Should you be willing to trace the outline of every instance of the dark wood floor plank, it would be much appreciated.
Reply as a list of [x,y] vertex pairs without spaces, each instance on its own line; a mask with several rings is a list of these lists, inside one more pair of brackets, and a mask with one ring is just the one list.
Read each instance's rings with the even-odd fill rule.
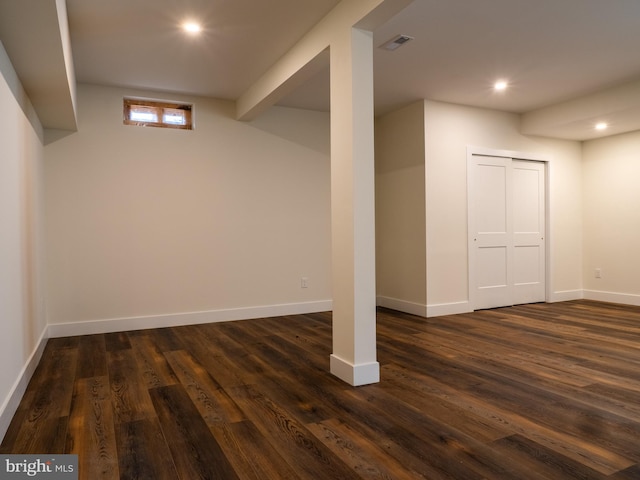
[[335,419],[329,419],[320,423],[306,425],[309,430],[357,473],[363,478],[370,478],[394,480],[413,480],[417,478],[427,478],[421,473],[408,469],[406,463],[401,463],[386,451],[383,446],[379,446],[375,437],[368,438],[355,431],[342,421]]
[[52,351],[56,351],[66,349],[77,349],[82,336],[74,336],[72,337],[67,337],[51,338],[47,340],[46,349],[51,349]]
[[[283,360],[283,354],[274,345],[256,345],[258,361],[264,361],[273,365],[278,365],[278,369],[267,370],[260,381],[261,392],[278,402],[289,406],[289,413],[302,423],[315,423],[334,416],[339,412],[334,393],[334,387],[342,388],[344,384],[334,379],[330,384],[326,380],[326,370],[314,369],[307,366],[303,368]],[[281,369],[285,369],[287,375],[283,375]]]
[[220,423],[213,426],[210,429],[241,479],[245,480],[284,479],[296,479],[300,478],[294,470],[253,424],[249,421],[243,421],[231,424]]
[[116,332],[114,333],[109,333],[104,335],[105,345],[107,351],[112,351],[124,349],[130,349],[131,347],[128,334],[125,332]]
[[131,338],[129,342],[132,347],[132,351],[135,357],[139,372],[147,388],[152,388],[170,385],[177,383],[177,379],[174,373],[169,366],[163,353],[158,346],[149,335],[136,335]]
[[[350,438],[359,443],[369,441],[375,442],[386,455],[384,463],[381,467],[395,465],[402,465],[399,475],[406,474],[413,478],[420,479],[444,479],[457,480],[453,472],[443,472],[430,464],[429,459],[431,453],[426,449],[416,449],[406,448],[404,436],[398,436],[392,425],[377,418],[373,418],[363,405],[355,405],[344,399],[342,405],[346,410],[342,418],[332,419],[322,422],[323,425],[333,425],[337,422],[344,424],[350,431]],[[365,411],[365,420],[354,422],[352,419],[361,411]],[[335,449],[335,445],[331,445],[331,439],[321,438],[322,441],[329,444],[330,448]],[[338,455],[349,455],[343,452]]]
[[392,374],[388,374],[389,370],[385,365],[382,372],[383,381],[388,382],[385,389],[388,393],[430,416],[446,423],[458,430],[484,442],[490,442],[512,434],[512,430],[501,424],[479,416],[449,401],[442,396],[432,394],[424,389],[418,389],[403,372],[397,370]]
[[197,478],[296,478],[489,479],[493,480],[640,479],[640,308],[584,300],[550,304],[531,304],[428,319],[380,308],[377,320],[378,359],[381,365],[381,383],[354,389],[328,373],[332,341],[331,312],[54,339],[48,341],[44,353],[0,447],[0,453],[79,453],[81,480],[151,478],[190,480]]
[[329,364],[330,354],[324,349],[318,352],[308,348],[307,343],[300,340],[300,336],[284,335],[274,335],[266,338],[265,344],[279,352],[285,367],[291,370],[307,370],[311,367],[315,367],[319,372],[325,372]]
[[109,382],[114,414],[114,422],[119,423],[126,423],[147,418],[153,418],[155,414],[148,392],[139,369],[133,352],[129,350],[117,350],[108,353]]
[[[0,450],[0,454],[34,454],[43,453],[62,454],[65,450],[65,439],[67,434],[69,417],[39,418],[37,421],[29,420],[22,422],[23,417],[19,412],[14,418],[13,425],[18,425],[9,430],[5,436]],[[17,430],[18,432],[14,437],[11,430]]]
[[164,436],[167,440],[176,469],[180,479],[227,479],[232,480],[238,478],[236,473],[186,392],[180,384],[151,389],[150,394],[155,407]]
[[[528,377],[522,372],[504,365],[500,366],[492,365],[490,361],[480,362],[472,360],[460,359],[459,363],[470,368],[474,365],[478,367],[476,374],[478,379],[483,381],[474,386],[473,392],[487,398],[493,398],[494,403],[509,412],[519,412],[529,420],[551,429],[556,429],[563,433],[577,437],[583,436],[586,431],[593,434],[594,449],[598,446],[609,449],[628,460],[640,461],[639,453],[626,447],[640,437],[640,423],[632,421],[628,418],[620,418],[609,410],[601,410],[585,404],[581,399],[574,398],[571,402],[567,397],[547,387],[544,378],[534,383],[535,378]],[[530,405],[526,411],[522,410],[521,405]],[[619,446],[611,449],[611,444]],[[621,465],[613,465],[614,469]]]
[[525,375],[529,375],[538,378],[543,376],[555,382],[560,382],[581,387],[589,385],[594,381],[587,375],[581,375],[573,373],[573,368],[577,364],[565,358],[534,356],[529,353],[523,354],[520,348],[512,348],[506,347],[497,352],[492,342],[477,337],[473,345],[469,345],[468,338],[455,333],[448,333],[446,337],[440,335],[434,343],[432,335],[420,334],[413,336],[413,341],[420,347],[440,355],[463,356],[479,362],[486,361],[498,362],[503,366],[511,368]]
[[[462,478],[474,479],[482,477],[449,456],[444,456],[421,437],[421,433],[413,423],[409,428],[405,424],[399,425],[393,415],[386,410],[382,411],[372,407],[362,395],[362,388],[345,390],[339,400],[339,404],[345,412],[337,419],[347,424],[363,438],[377,439],[383,445],[389,456],[405,466],[405,470],[413,473],[419,478],[457,479]],[[359,418],[358,422],[353,422],[352,418]]]
[[278,317],[271,317],[256,319],[259,321],[247,320],[232,322],[226,322],[224,328],[225,333],[229,333],[229,327],[233,330],[239,330],[242,338],[249,344],[254,343],[264,337],[282,332],[290,332],[292,324],[298,325],[300,320],[293,316],[280,316]]
[[[573,382],[565,382],[545,369],[540,369],[537,373],[535,368],[511,363],[502,356],[470,349],[465,355],[461,352],[457,361],[460,366],[477,367],[478,378],[485,381],[488,376],[494,376],[491,385],[499,384],[507,388],[510,384],[513,388],[492,389],[504,407],[510,411],[514,411],[529,399],[532,405],[529,412],[530,418],[534,418],[539,422],[552,427],[560,420],[562,424],[567,426],[564,432],[578,436],[586,429],[599,429],[598,443],[607,447],[611,442],[611,436],[615,436],[618,444],[625,445],[632,443],[634,438],[640,437],[640,420],[628,410],[618,408],[603,398],[598,399],[575,387]],[[640,460],[636,453],[624,448],[619,448],[615,450],[621,455],[627,455],[629,459]],[[624,429],[614,427],[624,422]],[[621,414],[624,419],[616,417]],[[586,401],[591,401],[587,406]]]
[[119,424],[116,433],[120,477],[124,479],[175,480],[179,478],[172,460],[171,454],[157,419],[153,418]]
[[97,377],[76,380],[70,418],[65,453],[78,455],[79,476],[83,479],[110,480],[120,478],[118,467],[118,456],[110,397],[108,377]]
[[105,335],[89,335],[80,337],[78,348],[78,363],[76,375],[77,378],[87,378],[107,375],[107,369]]
[[58,342],[50,340],[46,346],[41,360],[23,397],[21,405],[11,422],[0,449],[4,453],[59,453],[61,444],[59,436],[66,433],[66,423],[71,408],[78,355],[77,341],[72,348],[67,342]]
[[584,397],[594,394],[607,404],[608,408],[612,409],[622,416],[627,416],[637,422],[640,422],[640,391],[636,390],[630,390],[621,385],[594,383],[580,390]]
[[588,345],[593,344],[594,348],[603,349],[610,349],[617,350],[621,348],[633,350],[637,348],[637,341],[634,334],[622,333],[618,332],[613,340],[611,335],[605,335],[601,333],[591,331],[583,325],[570,324],[566,321],[555,324],[551,324],[547,322],[533,320],[529,318],[517,316],[510,316],[502,320],[507,323],[512,323],[521,328],[524,322],[529,328],[533,327],[544,332],[556,331],[568,339]]
[[640,466],[637,464],[633,466],[615,473],[607,478],[610,480],[636,480],[640,479]]
[[429,463],[443,473],[453,474],[454,478],[472,479],[477,478],[509,479],[514,478],[516,472],[510,469],[510,465],[500,462],[496,454],[488,449],[483,443],[447,424],[426,414],[421,414],[419,410],[403,402],[388,400],[393,397],[384,389],[376,385],[370,385],[365,388],[350,390],[348,394],[366,403],[372,415],[392,423],[395,437],[402,438],[404,447],[411,451],[417,448],[431,452]]
[[[424,389],[430,393],[439,396],[472,413],[489,421],[503,426],[567,457],[583,463],[593,469],[608,474],[630,466],[633,462],[626,458],[612,452],[593,443],[597,439],[590,436],[587,441],[539,424],[523,415],[503,409],[495,404],[495,395],[491,394],[487,397],[452,387],[448,382],[431,378],[427,375],[420,375],[413,373],[407,374],[407,369],[389,366],[387,374],[400,375],[409,380],[418,389]],[[529,401],[522,407],[523,413],[527,413]]]
[[518,478],[525,479],[529,478],[542,480],[559,478],[564,479],[604,479],[608,477],[573,460],[569,459],[522,436],[517,434],[495,441],[492,445],[504,458],[509,460],[518,471]]
[[346,480],[360,477],[336,456],[303,425],[290,416],[288,412],[264,395],[253,386],[234,387],[234,396],[258,430],[265,436],[302,478],[338,478]]
[[[213,343],[207,335],[207,330],[206,326],[199,326],[194,326],[189,329],[188,352],[202,365],[203,365],[211,377],[223,387],[228,387],[242,385],[255,382],[257,376],[259,378],[259,373],[250,368],[241,368],[237,361],[237,357],[226,354],[221,350],[217,344]],[[241,355],[249,355],[246,351]],[[215,332],[210,335],[215,336]]]
[[236,372],[242,372],[243,383],[254,380],[265,372],[265,366],[262,362],[256,363],[253,355],[254,347],[263,341],[255,337],[244,339],[237,329],[232,329],[228,323],[223,323],[214,331],[207,331],[206,337],[209,344],[207,350],[213,348],[217,350],[223,357],[232,361]]
[[153,344],[157,346],[157,349],[161,352],[165,352],[173,350],[180,350],[184,348],[184,345],[180,337],[180,332],[183,327],[177,327],[175,328],[165,328],[153,329],[131,332],[129,334],[129,338],[131,339],[139,336],[148,337]]
[[165,354],[169,363],[183,387],[189,395],[204,421],[210,426],[222,423],[228,424],[245,420],[245,415],[225,390],[214,380],[200,363],[185,351],[172,351]]

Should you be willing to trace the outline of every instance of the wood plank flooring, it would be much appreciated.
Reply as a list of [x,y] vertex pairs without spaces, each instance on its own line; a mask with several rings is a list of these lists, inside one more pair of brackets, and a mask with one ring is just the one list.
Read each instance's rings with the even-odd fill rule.
[[353,389],[328,373],[331,344],[331,314],[326,313],[76,337],[51,339],[0,448],[0,453],[78,453],[80,478],[85,479],[411,479],[613,479],[640,479],[640,308],[587,301],[528,305],[427,319],[387,310],[378,311],[378,352],[381,369],[381,383]]

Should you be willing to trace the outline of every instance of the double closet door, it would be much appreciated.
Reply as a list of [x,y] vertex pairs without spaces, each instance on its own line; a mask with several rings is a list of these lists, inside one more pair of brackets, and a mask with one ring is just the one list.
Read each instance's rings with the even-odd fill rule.
[[546,264],[545,241],[545,163],[541,162],[483,155],[472,155],[469,160],[468,185],[469,271],[469,295],[473,310],[545,301],[545,268]]

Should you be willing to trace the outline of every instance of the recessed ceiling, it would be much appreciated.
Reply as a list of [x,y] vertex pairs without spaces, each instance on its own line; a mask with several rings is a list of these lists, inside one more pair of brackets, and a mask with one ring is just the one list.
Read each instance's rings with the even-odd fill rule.
[[[418,0],[373,33],[376,48],[403,33],[414,39],[394,51],[374,48],[375,113],[382,114],[420,99],[428,99],[525,114],[533,133],[579,139],[618,133],[623,129],[640,129],[640,106],[633,82],[640,84],[640,0]],[[234,100],[244,93],[253,83],[327,13],[338,4],[340,0],[182,0],[66,0],[76,76],[79,82],[175,92]],[[329,74],[326,68],[280,102],[284,105],[325,110],[329,104]],[[559,103],[585,113],[581,119],[565,119],[566,128],[559,122],[539,125]],[[592,96],[611,89],[617,91],[615,108],[591,100]],[[179,28],[185,20],[200,21],[203,31],[192,38]],[[509,89],[495,93],[493,83],[500,78],[508,80]],[[607,121],[610,126],[603,134],[592,127],[597,121]],[[571,102],[582,98],[580,108]],[[39,49],[29,49],[36,57]]]
[[[424,98],[522,113],[591,93],[640,77],[640,2],[636,0],[497,0],[418,0],[374,33],[376,42],[381,43],[400,31],[416,38],[397,52],[377,52],[375,64],[377,107],[386,110],[398,103]],[[506,95],[495,95],[491,88],[497,78],[509,79],[510,88]]]
[[[160,90],[226,99],[236,99],[245,91],[313,26],[337,4],[340,0],[259,0],[186,0],[178,2],[171,0],[67,0],[69,15],[70,31],[77,78],[79,82]],[[185,21],[198,22],[202,27],[200,34],[192,37],[184,35],[180,28]]]
[[[592,94],[640,80],[640,57],[637,53],[640,42],[640,2],[636,0],[481,0],[417,0],[373,33],[375,47],[400,34],[410,35],[415,39],[393,52],[375,48],[374,54],[376,114],[381,114],[423,98],[517,113],[531,112],[578,98],[588,103]],[[566,125],[551,122],[547,128],[535,128],[535,134],[572,139],[586,139],[640,128],[640,106],[636,92],[627,89],[627,107],[623,113],[619,104],[613,110],[600,102],[598,108],[610,117],[620,115],[620,122],[610,121],[612,127],[603,132],[592,129],[597,118],[574,120]],[[282,104],[320,109],[328,106],[328,72],[324,72],[284,100]],[[509,88],[497,93],[492,86],[499,78],[508,80]],[[592,115],[595,108],[583,108]]]

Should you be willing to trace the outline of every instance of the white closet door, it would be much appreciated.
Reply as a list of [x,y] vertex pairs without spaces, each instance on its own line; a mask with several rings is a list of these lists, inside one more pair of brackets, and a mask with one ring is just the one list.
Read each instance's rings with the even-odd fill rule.
[[472,237],[472,245],[470,249],[473,256],[472,262],[475,268],[471,269],[473,309],[490,308],[505,305],[512,298],[512,270],[510,266],[513,262],[512,258],[513,253],[510,203],[511,191],[511,159],[498,157],[474,156],[469,184],[470,230]]
[[545,301],[545,200],[544,163],[540,162],[513,160],[512,165],[513,193],[513,243],[514,247],[513,260],[513,304],[532,303]]
[[515,160],[509,158],[474,155],[470,164],[468,191],[469,199],[469,269],[470,299],[474,309],[491,308],[545,300],[544,203],[544,163]]

